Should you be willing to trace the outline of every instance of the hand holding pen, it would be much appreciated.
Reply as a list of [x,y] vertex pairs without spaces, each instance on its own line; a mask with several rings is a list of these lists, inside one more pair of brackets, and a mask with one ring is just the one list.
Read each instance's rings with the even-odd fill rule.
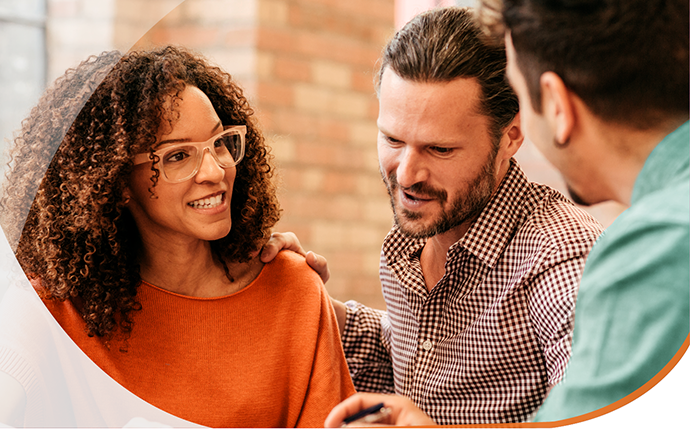
[[332,410],[326,420],[324,426],[328,428],[364,426],[435,426],[435,423],[408,398],[398,395],[375,394],[369,393],[358,393],[343,401]]

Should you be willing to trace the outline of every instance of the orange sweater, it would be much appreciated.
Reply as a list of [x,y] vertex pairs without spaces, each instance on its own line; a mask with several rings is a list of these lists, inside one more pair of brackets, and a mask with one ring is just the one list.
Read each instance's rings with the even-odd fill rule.
[[165,411],[192,422],[213,427],[321,427],[333,406],[354,393],[340,341],[335,316],[323,284],[298,255],[282,252],[272,263],[265,265],[258,277],[243,290],[229,296],[213,298],[195,298],[174,294],[144,282],[137,292],[143,310],[134,313],[134,324],[126,352],[121,352],[119,339],[114,339],[109,350],[100,338],[86,336],[84,322],[70,302],[43,301],[55,318],[80,348],[106,373],[137,396]]

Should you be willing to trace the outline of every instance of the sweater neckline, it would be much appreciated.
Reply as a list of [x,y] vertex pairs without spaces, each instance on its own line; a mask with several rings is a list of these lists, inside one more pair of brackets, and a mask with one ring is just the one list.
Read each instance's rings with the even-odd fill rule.
[[203,297],[191,296],[168,290],[141,279],[142,285],[162,293],[182,299],[206,301],[219,300],[226,299],[243,293],[249,289],[263,276],[268,264],[264,264],[256,277],[249,283],[239,290],[232,293],[218,296],[208,297]]

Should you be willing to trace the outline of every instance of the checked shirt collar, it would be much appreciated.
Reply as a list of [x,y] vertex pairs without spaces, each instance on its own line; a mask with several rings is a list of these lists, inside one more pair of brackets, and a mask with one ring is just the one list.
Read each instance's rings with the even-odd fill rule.
[[[511,158],[509,169],[496,192],[475,222],[471,225],[466,234],[450,247],[447,256],[447,262],[458,257],[463,251],[467,251],[488,267],[493,268],[501,256],[513,233],[527,217],[523,202],[529,182],[515,160]],[[428,238],[415,238],[404,236],[396,224],[384,241],[383,250],[387,263],[403,286],[416,292],[422,296],[428,295],[419,263],[419,257]],[[417,275],[410,275],[410,266],[415,266],[414,270]]]

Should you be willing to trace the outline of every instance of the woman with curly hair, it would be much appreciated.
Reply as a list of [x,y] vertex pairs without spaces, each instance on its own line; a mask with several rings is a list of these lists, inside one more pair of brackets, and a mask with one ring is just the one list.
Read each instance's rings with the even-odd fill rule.
[[[341,347],[334,314],[322,283],[297,254],[284,252],[266,266],[257,257],[279,215],[268,150],[243,93],[227,73],[182,48],[168,47],[157,50],[131,52],[123,56],[113,51],[88,60],[56,82],[24,122],[21,133],[15,140],[0,208],[3,227],[19,263],[50,313],[79,348],[111,378],[141,399],[170,414],[201,425],[219,427],[274,427],[321,426],[332,407],[354,392]],[[14,378],[24,388],[25,426],[32,407],[32,385],[16,372],[32,368],[21,350],[0,347],[0,371]]]

